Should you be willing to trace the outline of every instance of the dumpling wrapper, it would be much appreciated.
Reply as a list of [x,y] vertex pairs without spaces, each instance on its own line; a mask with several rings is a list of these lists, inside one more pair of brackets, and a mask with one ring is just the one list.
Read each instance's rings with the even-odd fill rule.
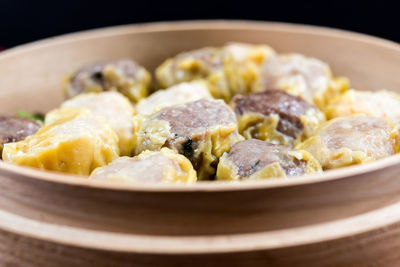
[[19,142],[6,144],[3,150],[3,160],[20,165],[33,167],[41,169],[81,175],[89,175],[91,171],[98,167],[104,166],[116,159],[119,155],[118,138],[104,117],[96,116],[88,109],[72,108],[65,108],[52,111],[54,113],[64,113],[56,115],[62,118],[44,126],[36,133]]
[[90,179],[113,181],[117,182],[138,183],[193,183],[197,181],[196,172],[188,159],[181,155],[167,148],[164,148],[159,151],[145,151],[134,157],[121,157],[106,166],[98,168],[91,174]]
[[[108,91],[110,92],[91,93],[81,94],[64,102],[61,106],[63,108],[75,107],[82,108],[86,108],[93,112],[96,115],[105,117],[112,128],[118,136],[119,140],[119,147],[121,156],[130,156],[133,148],[133,130],[134,132],[133,117],[135,111],[132,105],[126,97],[115,91]],[[54,121],[60,119],[55,115],[62,115],[59,113],[51,113],[46,116],[46,124],[52,123]]]

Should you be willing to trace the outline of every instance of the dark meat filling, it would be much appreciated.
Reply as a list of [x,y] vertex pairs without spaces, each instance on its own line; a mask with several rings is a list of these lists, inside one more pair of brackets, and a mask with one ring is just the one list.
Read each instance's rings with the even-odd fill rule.
[[231,109],[225,104],[223,102],[203,99],[203,100],[194,101],[178,107],[165,108],[154,115],[154,119],[169,121],[172,133],[174,133],[175,138],[167,141],[166,146],[175,150],[192,160],[199,145],[204,139],[211,127],[218,126],[226,126],[236,122],[235,116]]
[[225,104],[223,102],[203,99],[185,104],[181,106],[177,107],[166,108],[155,114],[154,119],[163,120],[168,121],[171,127],[171,131],[177,135],[178,139],[182,138],[186,140],[196,135],[200,133],[204,133],[211,127],[221,125],[228,125],[236,122],[235,116],[230,108]]
[[213,48],[203,48],[205,49],[201,49],[194,51],[183,53],[177,56],[176,60],[173,62],[172,69],[176,70],[178,66],[177,66],[179,62],[188,58],[192,58],[199,61],[203,63],[203,71],[207,71],[202,75],[208,75],[210,70],[216,70],[222,68],[223,62],[223,54],[218,51],[217,49]]
[[228,159],[232,161],[238,168],[238,174],[243,178],[248,177],[254,173],[273,163],[278,162],[285,172],[287,176],[295,176],[304,175],[306,172],[306,162],[295,158],[289,155],[288,156],[289,148],[254,139],[234,143],[228,155]]
[[20,141],[25,139],[26,137],[35,133],[41,128],[40,124],[32,120],[20,117],[14,116],[1,115],[0,118],[0,160],[1,158],[1,153],[3,145],[7,143]]
[[87,79],[89,79],[94,83],[100,86],[104,91],[107,90],[103,72],[106,66],[110,65],[114,67],[127,77],[135,79],[138,71],[139,67],[136,62],[129,60],[126,59],[122,60],[105,62],[101,62],[86,66],[77,71],[73,76],[71,80],[73,88],[75,89],[76,93],[82,93],[85,89],[85,84]]
[[233,102],[235,111],[238,116],[248,113],[258,113],[267,116],[274,114],[279,115],[280,119],[277,128],[278,131],[288,136],[295,138],[302,131],[303,127],[300,117],[305,114],[307,109],[316,108],[301,98],[296,96],[293,96],[281,90],[267,90],[259,93],[254,93],[244,96],[238,95],[233,98]]

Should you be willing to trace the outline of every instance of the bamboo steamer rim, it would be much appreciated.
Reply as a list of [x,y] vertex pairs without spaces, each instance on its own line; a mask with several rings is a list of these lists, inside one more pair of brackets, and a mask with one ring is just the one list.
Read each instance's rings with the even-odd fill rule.
[[20,217],[0,210],[0,229],[23,236],[69,246],[101,250],[130,253],[167,254],[208,254],[240,252],[279,249],[325,242],[345,238],[352,238],[358,235],[373,232],[377,230],[381,232],[390,231],[390,226],[397,225],[400,220],[400,202],[381,209],[341,220],[301,227],[281,230],[245,234],[200,236],[156,236],[125,234],[82,229],[45,223]]
[[44,171],[33,168],[15,165],[10,163],[0,162],[0,173],[16,178],[20,177],[37,179],[48,182],[92,188],[106,189],[123,191],[156,192],[172,192],[170,193],[199,191],[212,192],[237,191],[260,190],[269,188],[286,187],[292,187],[300,185],[315,183],[324,183],[357,175],[366,174],[373,171],[377,171],[400,163],[400,155],[394,155],[387,158],[379,160],[363,165],[356,165],[338,169],[326,171],[322,174],[307,175],[294,178],[257,180],[253,181],[204,181],[193,184],[150,184],[117,183],[100,180],[90,180],[79,176],[66,174],[55,172]]
[[[197,183],[192,185],[178,184],[121,184],[104,181],[83,179],[73,175],[44,171],[0,161],[0,173],[10,176],[33,178],[49,182],[93,188],[127,191],[172,192],[209,191],[239,191],[253,189],[260,189],[295,186],[305,184],[331,181],[386,168],[400,163],[400,155],[395,155],[363,165],[358,165],[327,171],[322,174],[308,175],[292,179],[271,179],[259,181],[231,182],[218,182],[214,181]],[[7,57],[45,47],[74,42],[81,40],[109,37],[130,33],[196,30],[228,30],[251,29],[263,29],[271,31],[288,32],[293,32],[311,35],[337,37],[376,45],[400,52],[400,45],[394,42],[364,34],[326,27],[277,22],[264,22],[245,20],[191,20],[185,21],[156,22],[109,27],[72,33],[45,39],[13,48],[0,53],[0,60]]]

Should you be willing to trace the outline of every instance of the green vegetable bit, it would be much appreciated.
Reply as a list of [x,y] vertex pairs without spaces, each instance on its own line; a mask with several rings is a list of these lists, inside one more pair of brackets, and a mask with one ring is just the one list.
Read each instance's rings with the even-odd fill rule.
[[21,109],[17,111],[17,116],[29,119],[36,121],[40,123],[43,123],[45,118],[45,115],[41,113],[38,112],[30,113]]
[[193,142],[191,138],[190,137],[187,141],[182,144],[183,151],[183,155],[187,157],[188,158],[189,158],[193,157],[194,153],[193,145],[192,147]]

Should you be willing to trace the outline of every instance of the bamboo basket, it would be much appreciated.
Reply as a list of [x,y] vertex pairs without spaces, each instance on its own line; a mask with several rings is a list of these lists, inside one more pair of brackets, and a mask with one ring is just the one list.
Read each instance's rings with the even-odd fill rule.
[[[0,162],[0,266],[13,266],[366,266],[394,266],[399,264],[400,232],[400,156],[396,155],[373,163],[330,171],[323,174],[292,179],[238,183],[204,182],[193,185],[121,185],[88,180],[62,174],[41,171]],[[0,54],[0,113],[14,113],[21,108],[30,111],[47,111],[59,105],[63,99],[60,83],[63,76],[85,64],[97,61],[129,57],[152,70],[165,59],[182,51],[234,41],[265,44],[269,44],[279,52],[297,52],[329,62],[335,74],[349,77],[353,87],[359,90],[376,90],[384,88],[400,92],[400,46],[392,42],[369,36],[338,30],[310,26],[265,22],[233,21],[185,21],[122,26],[77,33],[49,39],[14,48]]]

